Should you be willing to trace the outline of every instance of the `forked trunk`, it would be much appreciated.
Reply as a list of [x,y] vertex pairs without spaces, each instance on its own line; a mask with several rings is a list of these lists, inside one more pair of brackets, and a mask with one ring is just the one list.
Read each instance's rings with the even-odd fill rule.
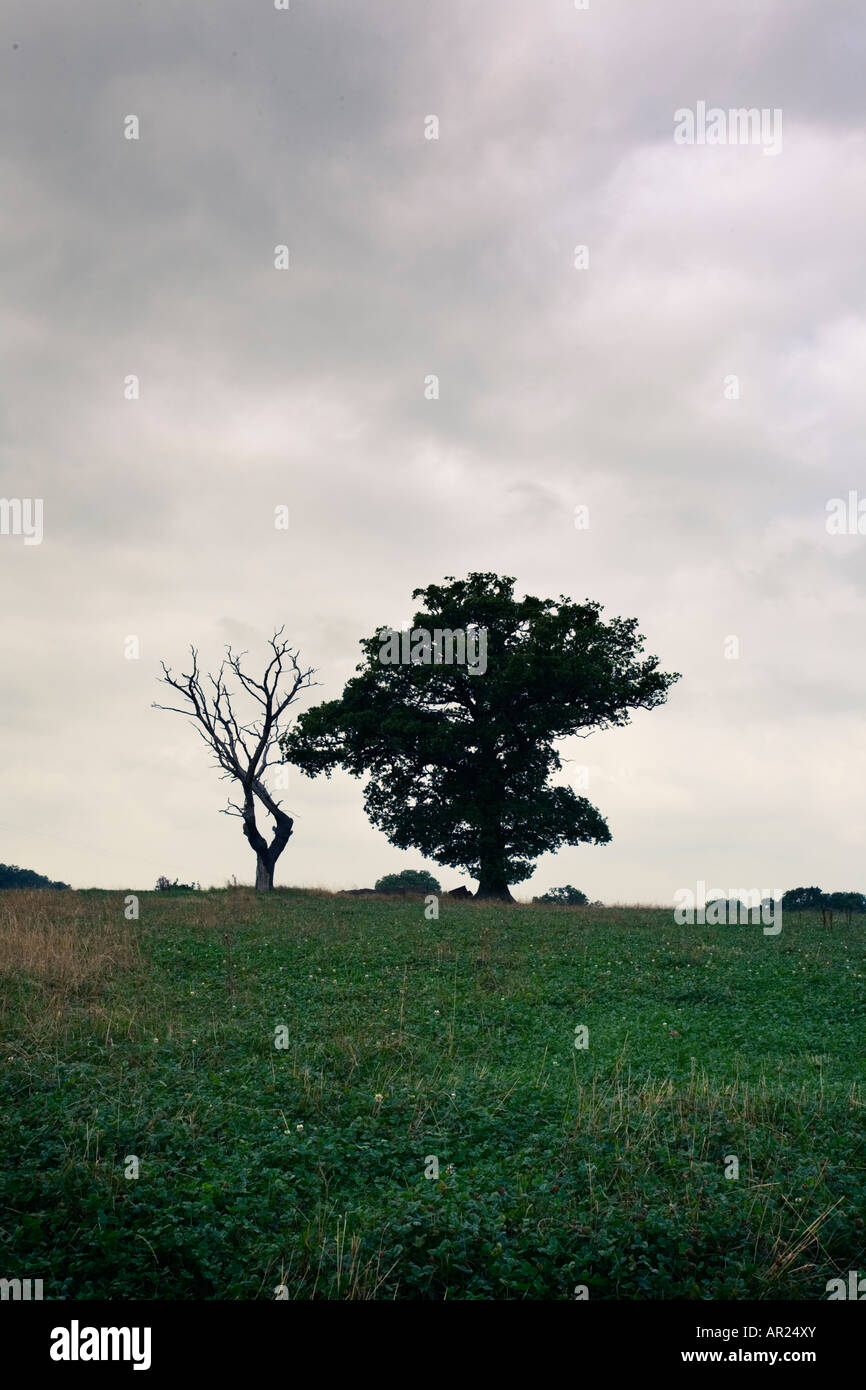
[[245,798],[243,816],[243,832],[255,854],[257,863],[255,887],[257,892],[273,891],[275,866],[292,833],[293,819],[280,810],[264,788],[257,784],[256,792],[274,818],[274,835],[269,845],[256,827],[254,802],[252,792],[248,792]]

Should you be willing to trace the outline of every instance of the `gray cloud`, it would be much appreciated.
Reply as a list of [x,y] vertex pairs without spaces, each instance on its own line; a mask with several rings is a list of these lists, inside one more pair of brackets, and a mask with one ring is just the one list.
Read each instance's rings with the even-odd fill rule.
[[[281,622],[320,676],[316,698],[334,697],[358,660],[358,638],[409,613],[413,587],[479,567],[514,574],[527,592],[593,597],[640,622],[651,650],[684,675],[667,708],[568,753],[592,768],[591,793],[612,822],[614,844],[545,858],[530,888],[571,880],[602,899],[664,898],[693,880],[853,883],[862,763],[858,727],[866,538],[827,536],[825,501],[861,487],[866,331],[863,314],[863,21],[854,3],[665,1],[657,6],[478,4],[293,3],[288,14],[226,1],[130,7],[100,1],[48,13],[12,0],[0,45],[3,204],[2,495],[45,498],[45,543],[0,537],[3,590],[2,753],[7,795],[1,856],[79,883],[147,886],[161,872],[205,882],[250,877],[249,853],[234,822],[217,815],[225,791],[183,721],[151,711],[161,657],[179,667],[192,640],[213,665],[227,640],[257,649]],[[279,875],[292,883],[361,884],[410,861],[367,826],[356,781],[293,778],[287,802],[298,823]],[[784,150],[774,158],[753,147],[676,147],[672,113],[693,103],[784,108]],[[273,530],[276,504],[290,506],[290,532]],[[290,246],[291,270],[273,269],[274,246]],[[141,638],[141,660],[123,660],[126,635]],[[141,119],[140,141],[122,138],[128,113]],[[140,376],[141,400],[123,399],[127,375]],[[440,117],[440,140],[423,139],[427,115]],[[424,400],[424,378],[440,377],[440,399]],[[590,530],[573,527],[577,504],[590,507]],[[589,269],[574,269],[575,245],[589,246]],[[740,660],[724,660],[723,642],[738,635]],[[723,394],[731,373],[739,377],[739,400]]]

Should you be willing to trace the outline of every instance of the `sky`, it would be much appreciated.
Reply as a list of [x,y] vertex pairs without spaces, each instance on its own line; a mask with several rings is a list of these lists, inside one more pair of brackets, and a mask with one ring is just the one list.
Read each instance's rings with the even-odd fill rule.
[[[608,616],[635,617],[662,669],[683,674],[663,708],[637,713],[630,726],[564,742],[562,782],[586,768],[586,793],[610,823],[612,843],[543,855],[518,898],[570,882],[602,902],[670,902],[682,886],[864,889],[866,535],[858,533],[866,410],[865,18],[858,0],[588,0],[472,0],[289,0],[161,0],[159,6],[91,0],[72,7],[6,0],[0,20],[0,276],[0,498],[42,500],[42,541],[28,544],[11,511],[1,539],[0,858],[80,886],[149,889],[159,875],[210,884],[253,881],[254,861],[204,747],[182,717],[158,711],[160,661],[183,670],[190,642],[214,671],[228,642],[261,666],[270,634],[280,625],[320,684],[295,708],[337,697],[360,658],[359,640],[412,614],[411,590],[477,569],[515,576],[518,593],[599,600]],[[276,883],[351,889],[408,866],[432,868],[446,889],[471,880],[392,846],[365,818],[362,783],[342,773],[310,781],[292,769],[282,802],[296,822]],[[736,108],[780,114],[781,148],[737,138]],[[725,138],[684,144],[675,114],[703,104]]]

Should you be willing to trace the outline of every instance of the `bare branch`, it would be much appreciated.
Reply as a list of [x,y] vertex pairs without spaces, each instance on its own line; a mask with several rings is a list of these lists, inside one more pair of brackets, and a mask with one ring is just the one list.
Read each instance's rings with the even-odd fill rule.
[[[229,645],[217,674],[200,675],[197,650],[191,646],[192,670],[177,676],[162,662],[162,681],[182,697],[182,707],[154,703],[153,707],[187,716],[200,737],[208,746],[223,777],[237,781],[243,790],[243,805],[231,801],[222,813],[243,819],[244,833],[259,858],[258,888],[262,875],[272,887],[274,863],[290,837],[293,823],[262,780],[268,769],[283,763],[277,753],[280,737],[285,731],[285,713],[303,691],[319,683],[312,681],[313,668],[301,669],[297,653],[283,637],[284,627],[279,628],[268,642],[272,653],[260,682],[242,668],[246,652],[235,653]],[[274,817],[276,824],[270,846],[260,835],[255,820],[256,799]],[[251,718],[240,719],[234,705],[241,697],[252,702]],[[235,690],[230,689],[229,678],[234,677]]]

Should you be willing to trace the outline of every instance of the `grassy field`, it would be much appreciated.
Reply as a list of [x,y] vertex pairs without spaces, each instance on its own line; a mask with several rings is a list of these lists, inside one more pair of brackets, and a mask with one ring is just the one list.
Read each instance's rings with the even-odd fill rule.
[[[423,900],[344,897],[287,889],[262,900],[242,889],[178,897],[141,893],[139,921],[126,921],[121,893],[0,893],[2,1036],[0,1276],[43,1278],[46,1298],[273,1299],[278,1285],[293,1299],[572,1299],[579,1284],[595,1299],[824,1299],[827,1279],[866,1266],[866,1148],[863,1101],[866,932],[861,921],[825,930],[815,918],[787,916],[779,937],[765,937],[758,926],[676,927],[671,912],[634,908],[493,907],[442,900],[439,922],[424,920]],[[725,1177],[728,1154],[739,1158],[739,1178]],[[575,1048],[578,1026],[588,1027],[588,1048]]]

